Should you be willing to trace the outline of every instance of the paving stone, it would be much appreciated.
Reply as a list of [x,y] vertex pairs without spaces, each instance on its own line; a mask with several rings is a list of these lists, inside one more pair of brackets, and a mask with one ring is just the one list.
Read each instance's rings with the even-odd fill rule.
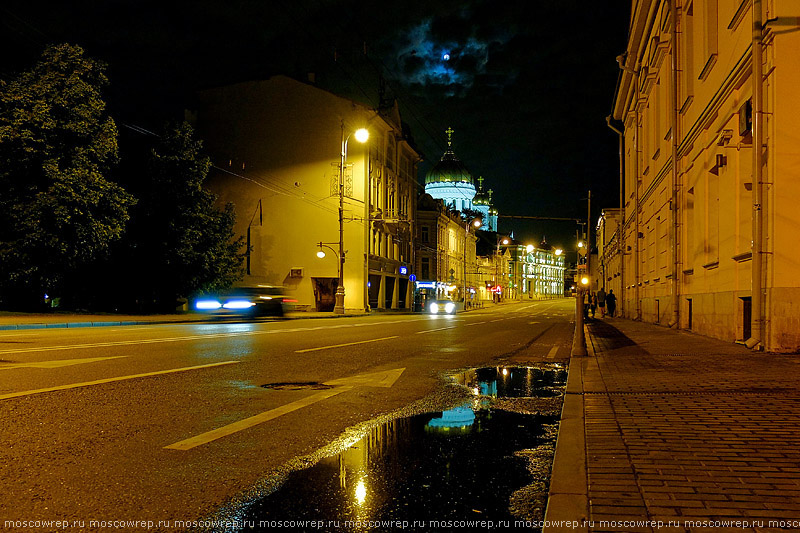
[[[633,517],[689,520],[708,523],[712,520],[753,520],[749,527],[735,531],[770,531],[768,520],[800,520],[800,381],[796,379],[800,355],[775,355],[752,352],[741,346],[684,332],[628,320],[614,319],[607,322],[596,320],[586,326],[597,357],[584,370],[584,406],[589,507],[592,532],[635,530],[600,526],[599,519],[611,522]],[[675,527],[675,531],[708,531],[712,529]]]

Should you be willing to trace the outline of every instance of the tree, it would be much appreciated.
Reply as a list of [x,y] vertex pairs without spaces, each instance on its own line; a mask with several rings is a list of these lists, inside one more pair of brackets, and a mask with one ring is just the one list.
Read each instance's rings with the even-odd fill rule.
[[131,221],[130,264],[136,265],[136,274],[128,278],[140,280],[137,300],[146,307],[153,306],[162,310],[173,310],[177,300],[195,293],[225,288],[241,278],[244,255],[242,238],[234,239],[233,227],[236,217],[231,203],[220,209],[215,206],[216,196],[203,187],[211,165],[209,159],[201,154],[201,142],[193,138],[193,128],[187,123],[168,128],[151,151],[144,172],[135,171],[128,179],[139,200]]
[[129,209],[135,203],[134,198],[118,185],[106,179],[106,174],[117,159],[117,130],[114,121],[107,114],[100,90],[108,84],[104,65],[85,56],[81,47],[64,44],[48,47],[38,63],[30,70],[7,82],[0,81],[0,294],[4,304],[34,303],[46,292],[58,294],[62,289],[65,277],[104,255],[111,243],[120,238],[124,231]]

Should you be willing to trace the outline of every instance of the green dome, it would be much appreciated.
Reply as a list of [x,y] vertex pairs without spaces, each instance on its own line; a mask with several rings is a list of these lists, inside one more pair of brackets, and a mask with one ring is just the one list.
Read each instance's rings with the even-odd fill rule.
[[468,183],[473,184],[473,180],[472,176],[461,161],[456,157],[452,149],[448,148],[440,160],[427,172],[425,183]]

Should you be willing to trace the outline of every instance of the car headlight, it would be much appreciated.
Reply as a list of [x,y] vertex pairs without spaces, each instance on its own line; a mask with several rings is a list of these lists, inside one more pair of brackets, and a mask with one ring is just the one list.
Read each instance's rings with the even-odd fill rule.
[[216,310],[223,306],[219,301],[210,299],[204,300],[198,300],[195,304],[195,308],[199,310]]
[[230,300],[221,306],[226,309],[232,310],[236,310],[247,309],[254,306],[256,304],[248,300]]
[[449,314],[452,314],[455,310],[455,304],[451,302],[450,302],[445,305],[445,312]]
[[438,313],[439,309],[439,308],[438,304],[434,303],[431,303],[429,307],[431,313],[434,314]]

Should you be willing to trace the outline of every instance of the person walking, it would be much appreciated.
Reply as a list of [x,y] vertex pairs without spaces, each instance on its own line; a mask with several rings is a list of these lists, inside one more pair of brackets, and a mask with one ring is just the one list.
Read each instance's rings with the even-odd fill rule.
[[616,296],[613,292],[613,289],[610,289],[606,297],[606,301],[608,309],[609,316],[613,317],[615,315],[616,303]]
[[601,318],[605,317],[606,293],[602,287],[596,292],[597,306],[599,307]]
[[592,318],[596,317],[595,316],[596,309],[597,305],[597,301],[595,293],[589,293],[589,310],[590,308]]

